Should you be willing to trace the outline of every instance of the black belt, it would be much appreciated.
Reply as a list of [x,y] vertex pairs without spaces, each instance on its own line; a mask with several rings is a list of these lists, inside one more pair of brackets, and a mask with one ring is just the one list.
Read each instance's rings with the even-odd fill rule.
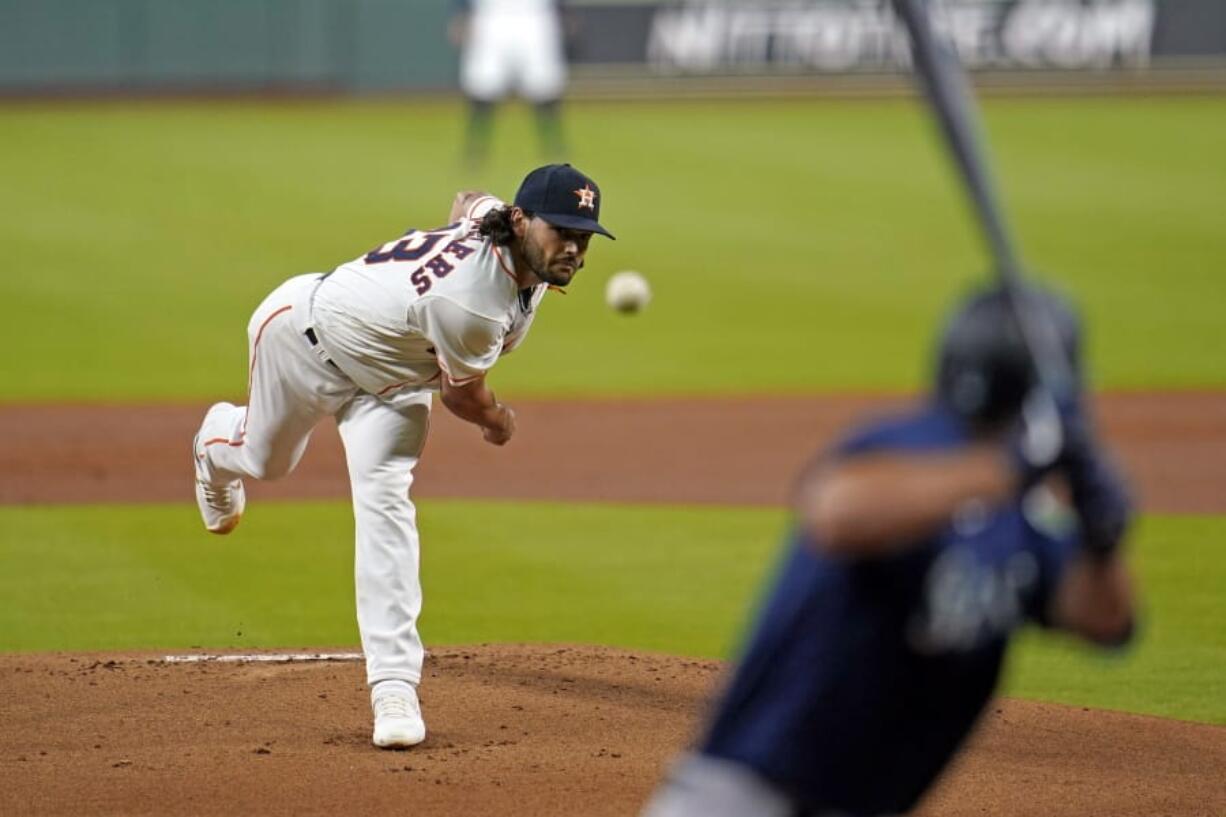
[[[308,327],[304,333],[310,343],[313,347],[319,345],[319,341],[317,336],[313,329]],[[329,365],[338,370],[340,368],[329,358],[325,356],[322,359]]]

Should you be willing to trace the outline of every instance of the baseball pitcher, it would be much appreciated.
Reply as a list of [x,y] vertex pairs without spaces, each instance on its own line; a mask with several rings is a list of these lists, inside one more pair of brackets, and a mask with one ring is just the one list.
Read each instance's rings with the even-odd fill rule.
[[357,612],[374,714],[373,744],[386,748],[414,746],[426,737],[416,692],[425,653],[416,626],[421,607],[418,536],[410,493],[414,470],[425,441],[434,391],[450,412],[479,427],[488,443],[503,446],[515,433],[515,411],[497,399],[485,380],[495,362],[522,342],[549,287],[567,287],[583,265],[592,233],[613,237],[600,225],[601,191],[593,180],[569,165],[547,165],[527,174],[511,206],[484,192],[458,194],[447,226],[427,231],[412,230],[327,273],[295,276],[274,290],[256,310],[249,325],[249,402],[245,407],[220,402],[209,409],[192,444],[198,505],[207,530],[224,535],[235,529],[246,506],[242,479],[276,479],[289,474],[300,460],[316,422],[334,416],[343,442],[352,490],[356,535],[355,567]]

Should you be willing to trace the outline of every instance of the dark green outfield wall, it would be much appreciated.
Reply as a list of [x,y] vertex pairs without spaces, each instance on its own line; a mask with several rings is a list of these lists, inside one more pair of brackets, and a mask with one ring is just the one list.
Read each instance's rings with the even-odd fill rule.
[[446,0],[0,0],[0,90],[110,89],[311,88],[343,90],[452,87],[456,71],[456,56],[445,35],[449,4]]
[[[310,90],[337,91],[438,90],[455,88],[458,59],[445,34],[454,0],[0,0],[0,93],[37,94],[59,91]],[[887,0],[565,0],[569,52],[577,77],[647,79],[680,76],[793,76],[797,74],[900,73],[910,60]],[[1026,81],[1042,83],[1044,69],[1138,74],[1149,68],[1211,63],[1220,75],[1226,62],[1226,0],[947,0],[939,17],[972,70],[1023,70]]]

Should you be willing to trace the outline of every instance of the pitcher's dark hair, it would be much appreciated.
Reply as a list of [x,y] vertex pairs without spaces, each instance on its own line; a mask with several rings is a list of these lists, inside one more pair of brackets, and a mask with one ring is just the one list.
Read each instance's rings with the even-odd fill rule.
[[[515,238],[511,217],[512,206],[507,206],[491,210],[482,217],[478,230],[480,234],[489,238],[498,246],[509,246]],[[525,216],[531,217],[532,213],[525,211]]]

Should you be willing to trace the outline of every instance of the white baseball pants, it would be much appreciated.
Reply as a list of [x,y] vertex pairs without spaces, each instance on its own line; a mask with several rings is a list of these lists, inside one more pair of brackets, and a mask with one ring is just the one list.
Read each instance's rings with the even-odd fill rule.
[[315,426],[324,416],[334,416],[344,445],[352,492],[356,534],[355,573],[357,616],[366,663],[368,684],[394,679],[419,683],[425,653],[416,627],[422,601],[419,579],[419,543],[414,506],[409,496],[412,475],[427,436],[431,398],[428,392],[401,397],[393,405],[360,390],[326,359],[322,347],[309,341],[311,298],[322,274],[293,277],[271,293],[256,310],[249,325],[249,405],[212,413],[201,435],[209,471],[219,485],[237,479],[277,479],[291,472],[300,460]]
[[559,20],[554,13],[510,13],[502,14],[484,12],[473,15],[461,62],[461,87],[469,97],[492,103],[515,91],[531,102],[548,102],[558,99],[564,91],[567,73],[562,47],[562,34]]

